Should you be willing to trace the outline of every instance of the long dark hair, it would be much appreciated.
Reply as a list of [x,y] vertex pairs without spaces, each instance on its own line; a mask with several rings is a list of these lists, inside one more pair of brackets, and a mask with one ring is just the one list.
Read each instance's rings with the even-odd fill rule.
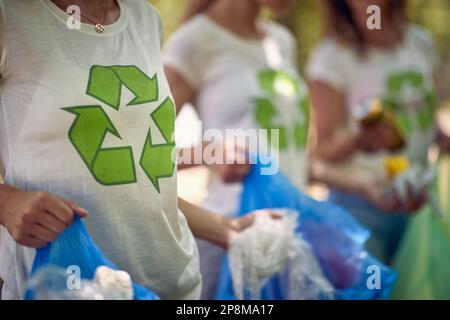
[[[325,9],[327,16],[327,33],[331,36],[347,45],[351,45],[360,51],[364,51],[367,44],[363,32],[358,25],[350,7],[347,2],[347,0],[323,0],[322,3]],[[395,32],[402,34],[407,21],[406,8],[406,0],[390,0],[389,5],[389,9],[387,13],[394,24]]]

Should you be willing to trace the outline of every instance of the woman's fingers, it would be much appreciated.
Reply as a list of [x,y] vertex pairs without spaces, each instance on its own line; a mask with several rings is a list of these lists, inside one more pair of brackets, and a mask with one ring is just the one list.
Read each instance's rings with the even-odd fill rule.
[[25,235],[17,242],[21,245],[33,248],[41,248],[45,247],[48,243],[48,242],[41,240],[31,235]]
[[276,219],[281,219],[282,217],[281,215],[269,209],[264,209],[262,210],[254,211],[248,214],[241,218],[234,220],[235,228],[238,231],[242,231],[250,227],[254,224],[256,217],[260,215],[269,215],[271,218]]
[[57,198],[57,197],[52,195],[48,195],[48,198],[43,202],[44,208],[48,212],[58,219],[67,226],[71,225],[73,221],[73,210],[61,199]]
[[64,200],[65,203],[74,211],[82,218],[83,218],[87,217],[88,213],[88,212],[86,209],[82,208],[75,203],[71,201],[67,200]]
[[241,182],[247,175],[251,169],[251,165],[247,164],[242,165],[238,164],[230,164],[228,165],[223,165],[221,173],[221,177],[224,182],[228,183]]
[[391,141],[398,139],[397,129],[388,124],[383,122],[380,122],[371,126],[362,128],[361,132],[362,138],[362,147],[364,151],[370,152],[374,152],[382,150],[389,149],[389,146],[392,145]]
[[232,171],[233,170],[235,175],[241,178],[243,178],[248,174],[251,169],[251,165],[247,164],[243,164],[245,165],[233,165]]
[[272,218],[277,220],[282,218],[283,216],[281,213],[273,211],[272,209],[262,209],[260,210],[254,211],[252,214],[255,216],[265,215],[269,215]]
[[54,241],[58,237],[58,233],[56,233],[39,224],[36,223],[31,226],[30,231],[30,235],[41,241],[46,242],[50,242]]
[[48,229],[53,232],[58,234],[63,232],[66,229],[67,225],[53,215],[47,212],[45,212],[39,217],[39,221],[34,221],[39,224],[40,224]]
[[251,169],[251,164],[250,164],[248,151],[246,146],[236,141],[231,140],[227,140],[222,144],[224,152],[225,158],[224,156],[225,163],[212,165],[211,168],[218,173],[222,181],[226,183],[230,183],[241,182],[249,172]]
[[426,194],[415,195],[415,196],[410,193],[410,194],[407,200],[402,203],[402,211],[404,212],[413,213],[420,209],[426,202],[427,198]]
[[395,211],[400,207],[400,203],[398,198],[395,193],[386,194],[383,185],[382,180],[375,182],[368,186],[366,195],[368,199],[374,206],[383,211],[387,213]]
[[384,199],[379,199],[379,205],[381,209],[387,212],[392,212],[399,208],[399,204],[396,198],[394,197],[388,197]]

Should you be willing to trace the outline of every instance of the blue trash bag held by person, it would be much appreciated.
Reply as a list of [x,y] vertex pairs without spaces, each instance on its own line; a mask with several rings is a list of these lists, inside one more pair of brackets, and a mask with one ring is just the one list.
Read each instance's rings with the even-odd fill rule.
[[[103,266],[116,270],[118,270],[117,266],[105,256],[93,241],[81,219],[76,216],[72,225],[65,230],[56,240],[50,243],[45,247],[37,249],[31,272],[31,278],[47,268],[50,270],[67,270],[70,266],[75,266],[79,269],[81,278],[85,280],[92,280],[98,267]],[[156,300],[160,298],[153,292],[133,282],[134,300]],[[28,288],[25,297],[26,300],[33,300],[35,296],[34,288]],[[45,285],[48,283],[53,286],[58,281],[56,273],[54,279],[46,279]],[[50,290],[55,288],[49,288]]]
[[[335,289],[334,298],[356,300],[383,299],[388,297],[397,277],[396,272],[384,265],[365,251],[364,245],[370,235],[369,231],[361,226],[350,214],[343,209],[327,202],[317,201],[299,192],[284,174],[280,173],[273,175],[261,175],[262,164],[258,163],[244,181],[244,186],[238,216],[242,216],[252,211],[266,208],[277,209],[291,209],[300,213],[298,226],[295,232],[309,243],[321,266],[323,272]],[[232,278],[228,263],[228,258],[225,258],[219,279],[216,298],[223,300],[236,300],[233,289]],[[261,298],[265,300],[283,300],[284,296],[281,284],[280,274],[275,274],[262,289]]]

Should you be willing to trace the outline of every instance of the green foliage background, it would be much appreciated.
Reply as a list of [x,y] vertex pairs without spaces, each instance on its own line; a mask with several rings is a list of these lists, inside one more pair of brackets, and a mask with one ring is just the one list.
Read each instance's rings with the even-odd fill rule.
[[[408,13],[412,22],[425,26],[433,36],[442,58],[443,63],[441,79],[441,95],[450,96],[450,0],[408,0]],[[286,25],[294,33],[298,40],[299,46],[299,65],[303,68],[312,49],[322,35],[324,29],[323,18],[319,9],[319,0],[297,0],[297,4],[294,10],[292,10],[289,16],[280,19],[280,22]],[[180,22],[187,0],[149,0],[160,12],[165,23],[166,31],[166,39],[176,29]]]

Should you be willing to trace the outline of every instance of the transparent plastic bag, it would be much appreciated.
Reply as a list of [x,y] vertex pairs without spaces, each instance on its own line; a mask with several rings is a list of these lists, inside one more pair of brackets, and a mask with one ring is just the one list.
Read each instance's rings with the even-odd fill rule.
[[413,166],[398,176],[396,178],[393,182],[392,186],[389,191],[395,192],[402,200],[407,199],[408,193],[419,194],[422,192],[426,192],[429,206],[430,206],[432,211],[438,218],[442,218],[445,214],[437,198],[432,190],[437,177],[437,166],[425,166],[414,164]]
[[421,209],[419,213],[412,218],[396,256],[394,266],[399,273],[399,278],[393,291],[391,298],[396,299],[419,300],[435,300],[450,299],[450,284],[449,280],[450,274],[450,156],[444,156],[439,160],[438,171],[438,179],[432,189],[439,204],[442,211],[440,216],[436,215],[434,206],[428,205]]
[[[252,211],[266,208],[277,209],[287,208],[301,213],[300,220],[294,232],[299,239],[303,239],[309,244],[327,279],[334,286],[336,299],[374,299],[387,298],[397,277],[395,272],[367,253],[364,246],[370,235],[369,231],[361,226],[347,211],[328,202],[317,201],[299,192],[284,174],[280,173],[273,175],[260,175],[263,164],[259,163],[254,166],[249,176],[245,179],[240,208],[237,215],[242,216]],[[216,299],[236,299],[232,284],[232,279],[229,268],[229,258],[225,257],[222,270],[219,278]],[[288,298],[284,290],[286,283],[281,278],[279,273],[270,279],[263,288],[260,295],[261,299],[275,299],[282,300]],[[366,283],[370,275],[367,271],[369,266],[376,266],[380,271],[381,284],[379,288],[369,288]]]
[[67,282],[68,279],[67,274],[64,269],[53,266],[48,266],[40,269],[32,276],[28,283],[27,289],[29,292],[33,292],[33,299],[38,300],[104,300],[104,295],[101,288],[93,286],[90,281],[82,280],[79,289],[73,289],[75,290],[68,289]]
[[[81,219],[76,216],[72,225],[65,230],[56,240],[48,244],[46,247],[37,249],[30,277],[31,280],[25,295],[25,300],[30,300],[37,299],[36,294],[36,289],[40,288],[41,292],[45,291],[45,284],[60,286],[62,274],[67,279],[68,275],[64,271],[71,267],[75,266],[80,272],[81,279],[87,281],[92,281],[98,268],[102,266],[105,266],[111,269],[118,270],[114,263],[108,259],[94,243]],[[133,282],[134,299],[139,300],[154,300],[159,299],[155,293]],[[62,298],[66,295],[77,295],[73,292],[60,292]],[[50,270],[63,270],[63,274],[57,271],[52,279]],[[44,270],[40,277],[36,278],[41,269]],[[52,294],[56,294],[51,286],[49,292]],[[54,267],[51,269],[47,268]]]

